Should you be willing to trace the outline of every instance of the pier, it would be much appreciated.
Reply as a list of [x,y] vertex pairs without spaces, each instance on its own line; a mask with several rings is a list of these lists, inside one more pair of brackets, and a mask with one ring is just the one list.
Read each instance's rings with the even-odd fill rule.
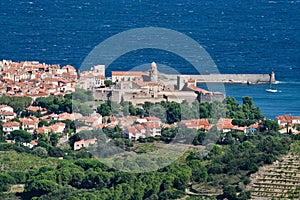
[[159,80],[165,82],[171,83],[173,84],[177,84],[179,88],[178,87],[179,91],[184,85],[187,81],[191,79],[196,81],[198,83],[217,83],[244,84],[266,84],[275,83],[276,81],[275,76],[275,72],[273,71],[269,74],[219,74],[197,75],[182,75],[158,73]]
[[270,82],[274,83],[276,82],[275,77],[275,73],[273,72],[270,74],[220,74],[200,75],[190,75],[190,78],[196,80],[196,82],[201,83],[209,82],[214,83],[233,83],[252,84],[269,84]]

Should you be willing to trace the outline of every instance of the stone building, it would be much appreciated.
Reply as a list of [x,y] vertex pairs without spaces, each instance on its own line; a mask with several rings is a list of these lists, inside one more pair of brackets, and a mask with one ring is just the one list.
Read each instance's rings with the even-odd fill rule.
[[[156,63],[152,62],[148,71],[149,72],[131,71],[126,72],[124,71],[112,71],[112,81],[116,84],[109,89],[98,89],[94,90],[94,94],[95,100],[103,101],[110,100],[118,102],[125,101],[130,101],[135,105],[142,104],[146,101],[152,102],[173,101],[180,103],[185,100],[191,103],[196,100],[201,102],[208,101],[208,102],[215,101],[222,101],[225,97],[224,93],[208,91],[197,87],[196,80],[192,79],[190,75],[174,75],[164,74],[159,72]],[[174,82],[174,78],[177,78],[177,82]]]

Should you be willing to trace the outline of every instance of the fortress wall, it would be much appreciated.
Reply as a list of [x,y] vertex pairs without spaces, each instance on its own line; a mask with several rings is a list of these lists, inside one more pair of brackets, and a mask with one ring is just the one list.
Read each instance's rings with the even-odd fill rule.
[[166,100],[162,98],[140,98],[132,99],[132,98],[127,101],[133,102],[132,103],[133,105],[137,105],[144,104],[146,102],[150,102],[154,103],[164,101]]
[[225,95],[222,93],[214,93],[213,95],[209,94],[201,94],[200,97],[200,102],[212,102],[217,101],[221,102],[225,99]]
[[[178,84],[177,77],[180,76],[182,80],[194,79],[198,82],[229,82],[229,80],[230,80],[237,83],[245,83],[250,82],[254,84],[259,83],[269,83],[270,79],[270,75],[268,74],[219,74],[199,75],[187,75],[163,74],[159,74],[159,81],[160,81],[171,84]],[[275,80],[275,76],[273,81],[274,82]]]
[[111,92],[109,91],[105,91],[107,92],[99,90],[95,90],[93,94],[95,100],[98,101],[104,101],[108,100],[108,96],[110,96]]
[[234,82],[238,82],[245,83],[249,82],[254,83],[268,83],[270,80],[270,75],[268,74],[213,74],[209,75],[190,75],[190,78],[197,80],[197,82],[227,82],[230,80]]

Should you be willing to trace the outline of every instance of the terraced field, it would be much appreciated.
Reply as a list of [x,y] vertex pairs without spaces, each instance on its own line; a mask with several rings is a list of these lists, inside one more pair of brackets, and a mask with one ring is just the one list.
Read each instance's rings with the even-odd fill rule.
[[281,158],[280,161],[276,161],[271,165],[262,167],[259,171],[251,176],[251,182],[248,186],[247,189],[251,191],[251,199],[255,200],[272,199],[300,199],[300,153],[291,153]]

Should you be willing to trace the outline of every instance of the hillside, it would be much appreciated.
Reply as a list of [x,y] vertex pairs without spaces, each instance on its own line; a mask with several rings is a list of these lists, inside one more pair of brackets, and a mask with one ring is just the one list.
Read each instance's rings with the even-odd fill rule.
[[260,168],[259,171],[251,176],[251,184],[249,184],[248,189],[252,191],[251,194],[251,199],[255,200],[268,199],[300,199],[300,158],[299,153],[295,148],[299,148],[299,144],[294,144],[294,148],[293,148],[291,153],[282,157],[278,160],[272,164]]

